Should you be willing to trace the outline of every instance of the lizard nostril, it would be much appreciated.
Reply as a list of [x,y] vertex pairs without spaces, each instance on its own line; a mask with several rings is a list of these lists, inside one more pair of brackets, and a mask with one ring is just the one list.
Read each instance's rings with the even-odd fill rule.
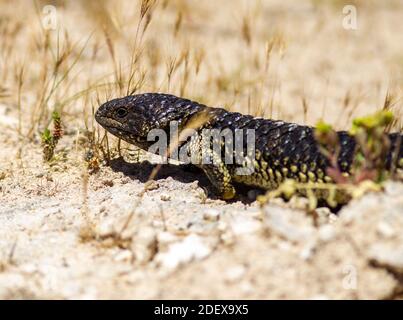
[[101,117],[102,117],[101,107],[96,111],[95,115],[95,119],[99,122]]

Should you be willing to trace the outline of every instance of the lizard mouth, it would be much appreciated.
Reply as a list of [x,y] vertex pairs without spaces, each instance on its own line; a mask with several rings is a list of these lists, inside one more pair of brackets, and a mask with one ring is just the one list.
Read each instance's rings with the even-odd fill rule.
[[112,134],[120,138],[129,142],[129,143],[133,143],[137,144],[138,143],[142,144],[147,142],[147,138],[139,135],[135,135],[130,131],[125,129],[120,122],[117,121],[108,117],[98,115],[95,116],[97,122],[106,130]]
[[98,123],[105,129],[109,132],[116,135],[121,136],[122,136],[129,133],[122,127],[123,126],[119,122],[111,118],[96,114],[95,118]]
[[101,115],[97,112],[95,115],[95,118],[98,123],[102,126],[106,128],[119,128],[123,125],[117,121],[109,117],[108,117]]

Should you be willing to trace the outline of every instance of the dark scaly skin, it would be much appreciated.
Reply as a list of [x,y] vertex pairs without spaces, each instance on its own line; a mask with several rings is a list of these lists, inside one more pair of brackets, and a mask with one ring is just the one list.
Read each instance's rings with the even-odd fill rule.
[[[236,194],[232,183],[238,183],[270,190],[275,188],[286,178],[294,179],[300,182],[329,182],[333,180],[325,174],[329,163],[319,150],[318,145],[314,137],[314,128],[281,121],[256,118],[238,113],[230,112],[220,108],[212,108],[189,100],[166,94],[145,93],[112,100],[100,106],[95,115],[97,122],[114,135],[147,151],[154,141],[147,141],[147,134],[152,129],[163,129],[169,138],[169,122],[178,121],[180,129],[186,127],[195,117],[202,116],[206,118],[202,126],[198,127],[198,131],[205,129],[230,129],[233,133],[237,129],[255,129],[255,159],[251,159],[255,168],[254,173],[250,175],[237,175],[235,170],[243,165],[237,164],[225,164],[222,160],[225,156],[212,154],[217,160],[216,164],[198,165],[207,175],[221,197],[225,199],[230,199]],[[338,164],[342,172],[348,173],[351,168],[355,151],[355,140],[345,130],[338,133],[341,148],[338,159]],[[402,135],[398,133],[389,134],[391,145],[384,167],[389,168],[393,159],[397,159],[397,167],[403,167],[403,148]],[[200,149],[200,141],[190,144],[183,142],[178,146],[192,149]],[[395,156],[396,148],[400,143],[399,154]],[[246,138],[244,138],[244,151],[246,155]]]

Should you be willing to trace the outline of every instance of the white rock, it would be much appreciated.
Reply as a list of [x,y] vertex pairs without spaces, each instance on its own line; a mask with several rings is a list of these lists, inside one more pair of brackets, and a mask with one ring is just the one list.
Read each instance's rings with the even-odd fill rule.
[[234,244],[236,239],[235,238],[234,233],[230,231],[225,231],[227,232],[223,232],[220,237],[221,241],[226,245],[232,245]]
[[290,241],[296,242],[305,241],[312,236],[315,231],[311,221],[303,212],[299,212],[290,209],[278,207],[274,207],[270,206],[265,208],[266,216],[265,222],[267,227],[269,231],[273,232],[286,239]]
[[388,223],[384,221],[382,221],[378,223],[377,228],[377,232],[382,236],[386,238],[389,238],[394,236],[395,235],[395,231],[393,227]]
[[299,209],[304,210],[309,207],[309,200],[306,198],[298,196],[292,196],[288,203],[291,208],[295,209]]
[[385,193],[387,194],[394,197],[398,197],[401,196],[402,188],[400,183],[393,181],[389,181],[384,185]]
[[252,294],[255,290],[252,284],[248,281],[244,281],[239,285],[239,289],[245,294]]
[[339,218],[338,215],[334,214],[331,214],[329,217],[329,224],[333,224],[337,222]]
[[159,244],[162,245],[170,244],[171,243],[177,241],[178,237],[173,234],[169,232],[165,231],[161,232],[160,231],[157,235],[157,239]]
[[315,211],[317,215],[317,221],[318,225],[322,225],[328,223],[330,218],[332,214],[329,208],[323,207],[319,207],[321,208],[317,208]]
[[303,248],[299,255],[301,259],[305,260],[309,260],[313,255],[317,244],[315,240],[311,240],[306,243]]
[[167,201],[171,200],[171,196],[169,194],[165,193],[164,193],[160,195],[160,199],[163,201]]
[[226,271],[224,276],[225,280],[231,283],[237,281],[243,277],[246,271],[246,268],[242,265],[237,265],[232,267],[231,267]]
[[193,234],[191,234],[185,238],[180,242],[175,243],[169,246],[168,251],[163,253],[159,253],[156,257],[157,264],[164,268],[171,270],[175,269],[179,266],[194,260],[199,260],[207,257],[212,251],[210,247],[206,245],[201,237]]
[[208,221],[216,221],[218,220],[220,216],[220,212],[218,210],[212,209],[207,209],[203,214],[203,218]]
[[133,253],[129,250],[121,250],[114,258],[114,260],[119,262],[120,261],[131,261],[131,260],[133,257]]
[[393,270],[398,273],[403,273],[403,245],[392,247],[391,245],[379,244],[375,244],[370,247],[369,252],[369,258],[378,265],[389,268],[389,269]]
[[289,242],[285,241],[284,241],[280,239],[277,244],[278,248],[283,251],[290,251],[292,247],[292,246]]
[[330,241],[334,239],[336,234],[334,226],[328,224],[320,227],[318,233],[320,241],[321,240],[325,242],[326,242]]
[[233,220],[231,222],[231,226],[232,232],[236,235],[241,235],[245,234],[258,232],[261,228],[261,223],[258,221],[249,217],[241,216],[235,216]]
[[97,232],[100,237],[103,238],[111,236],[115,233],[114,223],[113,223],[112,219],[108,219],[106,220],[101,222],[97,227]]
[[152,221],[152,226],[157,229],[160,229],[164,227],[164,222],[159,220],[156,220]]
[[36,265],[31,263],[28,263],[21,265],[19,268],[23,273],[32,274],[38,271],[38,269]]
[[218,221],[217,229],[222,232],[226,231],[228,228],[228,224],[226,222],[222,221],[220,221],[219,223]]
[[27,288],[27,282],[24,276],[20,274],[16,273],[4,273],[0,274],[0,298],[2,298],[8,296],[10,292],[14,290],[18,290],[20,288]]

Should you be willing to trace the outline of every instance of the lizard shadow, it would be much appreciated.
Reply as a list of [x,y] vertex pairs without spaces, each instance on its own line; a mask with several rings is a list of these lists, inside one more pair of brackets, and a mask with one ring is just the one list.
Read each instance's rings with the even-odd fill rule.
[[[175,180],[184,183],[190,183],[197,181],[199,186],[205,190],[208,198],[213,199],[219,199],[215,194],[215,190],[202,170],[195,166],[182,164],[178,165],[170,164],[162,164],[154,179],[157,181],[171,177]],[[110,160],[109,165],[113,171],[122,173],[126,176],[133,180],[137,180],[143,183],[147,182],[156,165],[148,161],[144,161],[136,163],[127,162],[121,157]],[[227,202],[241,201],[245,204],[249,204],[256,200],[257,195],[262,194],[257,190],[248,190],[240,186],[237,186],[237,191],[240,191],[236,198]]]
[[[158,181],[170,177],[177,181],[184,183],[191,183],[197,181],[199,186],[204,189],[209,199],[215,200],[220,199],[215,193],[215,190],[202,170],[195,166],[191,165],[186,165],[162,164],[154,180]],[[127,162],[121,157],[110,160],[109,165],[113,171],[122,173],[126,176],[133,180],[137,180],[143,183],[147,182],[152,172],[156,165],[146,160],[138,163],[133,163]],[[236,184],[237,195],[234,199],[225,201],[229,203],[240,201],[245,204],[250,204],[255,201],[259,195],[265,194],[265,190],[258,189]],[[333,213],[337,213],[342,208],[341,204],[335,208],[329,207],[327,203],[323,201],[319,201],[319,207],[328,207]]]

